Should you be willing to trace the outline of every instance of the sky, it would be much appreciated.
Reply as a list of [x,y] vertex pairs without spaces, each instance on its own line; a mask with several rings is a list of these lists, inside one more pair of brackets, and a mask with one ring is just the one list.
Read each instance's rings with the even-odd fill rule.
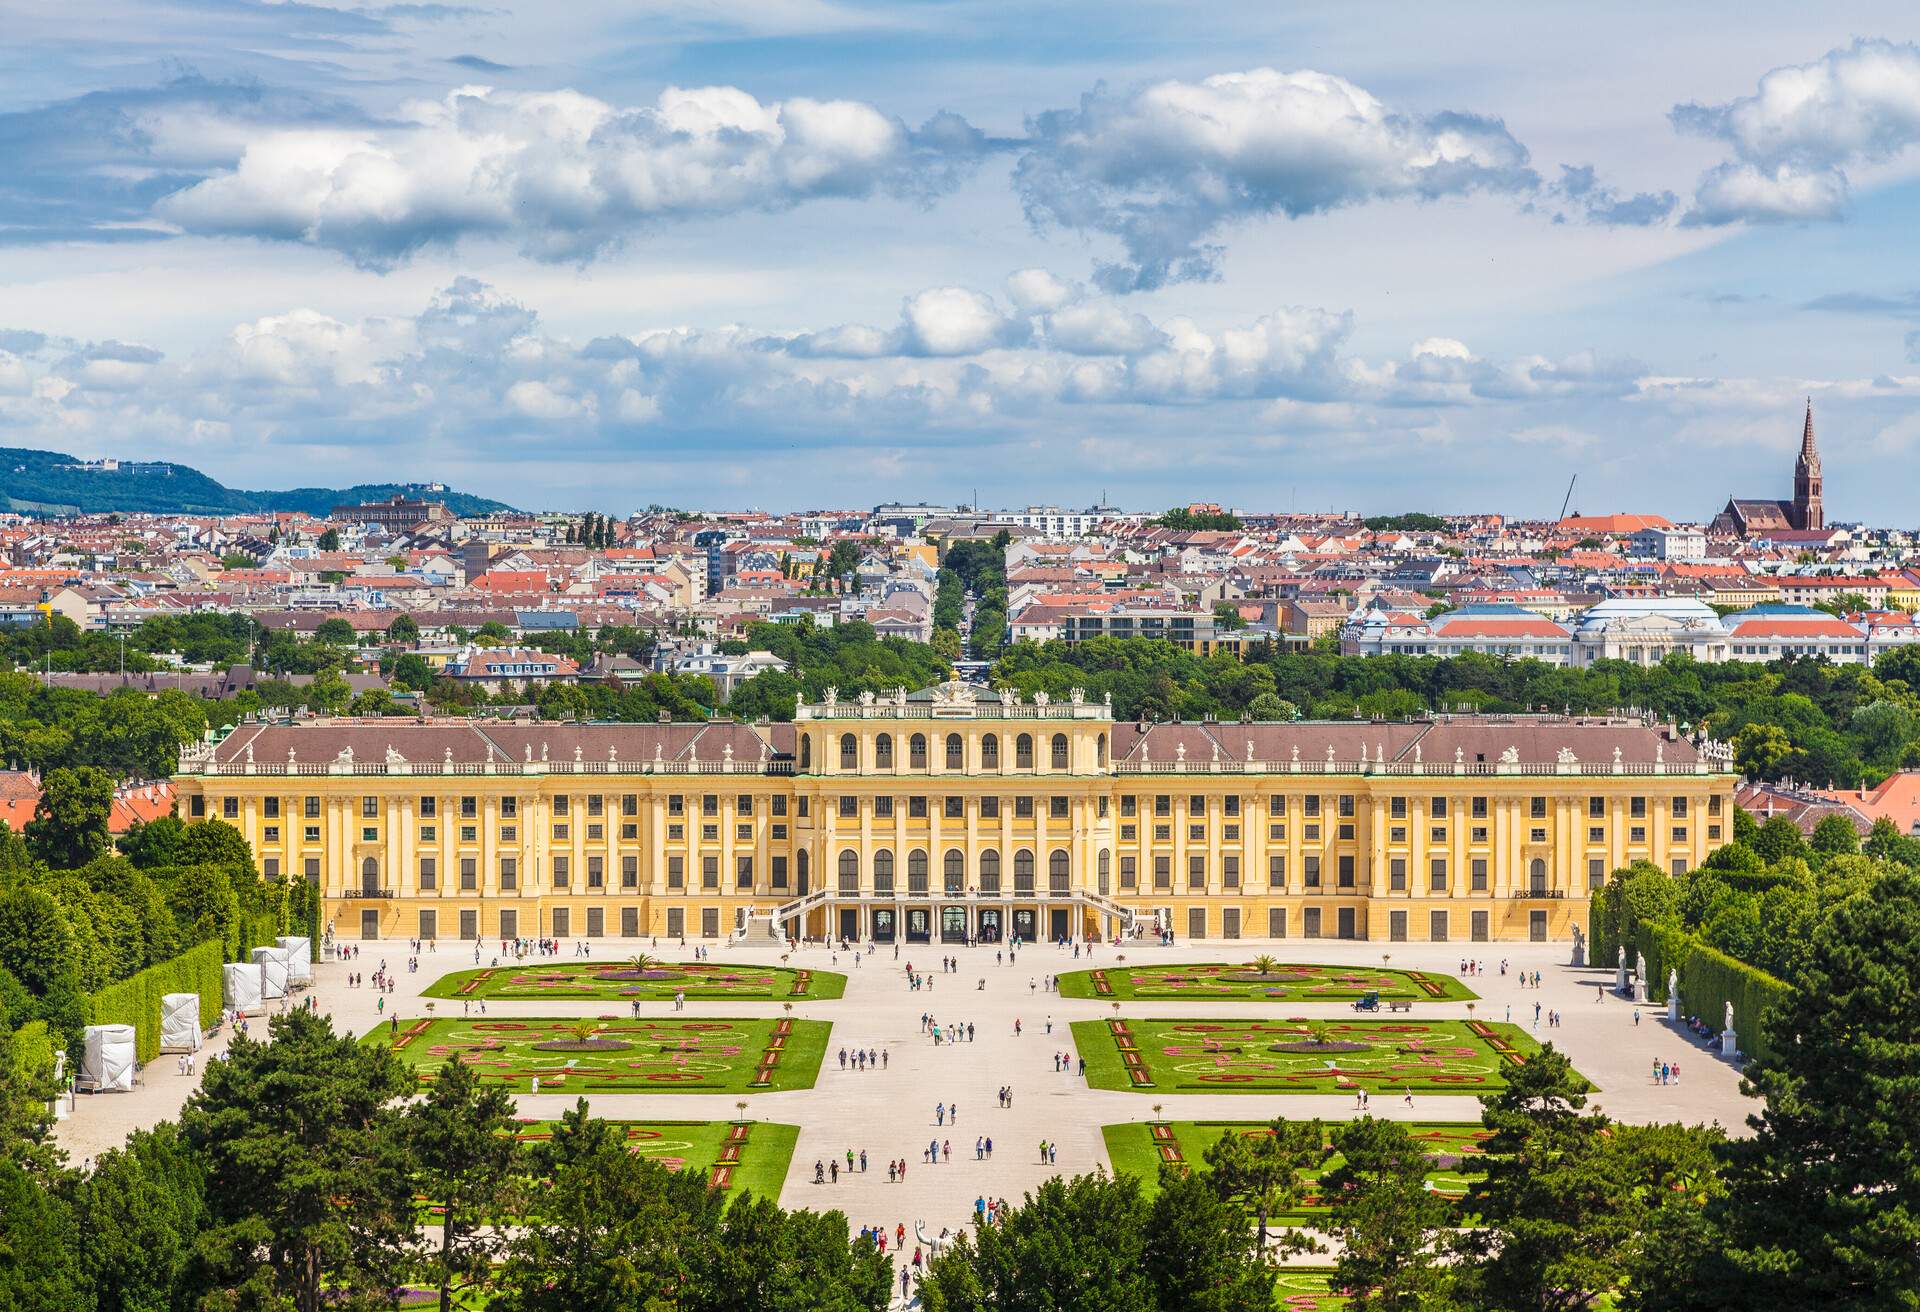
[[1816,410],[1829,520],[1915,526],[1905,469],[1920,440],[1920,21],[1897,4],[1215,4],[836,0],[588,0],[361,6],[319,0],[11,0],[0,56],[0,445],[191,464],[234,487],[438,480],[531,509],[852,508],[886,501],[1159,508],[1203,499],[1248,509],[1558,513],[1634,511],[1700,522],[1732,495],[1787,497],[1806,399]]

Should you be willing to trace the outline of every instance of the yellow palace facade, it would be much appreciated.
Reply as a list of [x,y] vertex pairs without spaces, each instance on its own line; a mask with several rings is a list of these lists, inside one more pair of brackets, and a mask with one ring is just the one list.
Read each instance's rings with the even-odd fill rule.
[[1640,717],[1442,716],[1417,721],[1151,724],[1114,720],[1110,706],[1080,698],[1023,700],[952,682],[923,692],[802,706],[794,724],[549,723],[452,719],[314,719],[246,723],[183,758],[176,778],[186,819],[221,818],[243,830],[267,876],[305,877],[322,887],[325,919],[336,935],[361,938],[713,939],[747,933],[909,942],[1021,941],[1166,930],[1187,938],[1483,942],[1566,938],[1585,921],[1588,893],[1637,858],[1684,871],[1731,837],[1734,775],[1728,751]]

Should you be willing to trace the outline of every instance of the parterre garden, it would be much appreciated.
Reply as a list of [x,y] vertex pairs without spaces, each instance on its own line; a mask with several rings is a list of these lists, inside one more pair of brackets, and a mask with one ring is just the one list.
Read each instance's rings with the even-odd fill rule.
[[521,963],[456,972],[446,975],[424,990],[422,996],[448,999],[538,1001],[668,1001],[680,994],[691,1000],[804,1001],[842,998],[846,983],[845,974],[775,966],[719,965],[709,962],[662,962],[644,958],[570,963]]
[[592,1020],[449,1018],[403,1020],[376,1028],[363,1042],[387,1045],[427,1085],[447,1059],[459,1060],[487,1082],[527,1092],[568,1093],[752,1092],[812,1088],[826,1049],[831,1023],[787,1018],[600,1018]]
[[1466,1001],[1479,997],[1453,976],[1415,970],[1279,962],[1265,959],[1246,963],[1183,963],[1175,965],[1101,968],[1058,974],[1056,984],[1061,997],[1112,1000],[1349,1002],[1376,991],[1381,1000]]
[[1427,1020],[1362,1017],[1324,1021],[1297,1018],[1244,1021],[1111,1019],[1071,1022],[1077,1050],[1086,1061],[1088,1085],[1095,1088],[1166,1092],[1251,1093],[1400,1093],[1404,1091],[1475,1095],[1505,1086],[1504,1072],[1523,1064],[1540,1046],[1518,1026],[1474,1020]]
[[[1137,1175],[1149,1195],[1157,1191],[1160,1167],[1207,1172],[1204,1154],[1224,1133],[1263,1137],[1271,1132],[1264,1122],[1158,1121],[1107,1125],[1102,1130],[1115,1171]],[[1477,1122],[1415,1122],[1406,1126],[1428,1157],[1427,1185],[1431,1191],[1454,1202],[1464,1198],[1470,1185],[1484,1174],[1480,1164],[1485,1155],[1483,1145],[1492,1133]],[[1332,1124],[1327,1128],[1325,1156],[1316,1169],[1302,1174],[1311,1183],[1301,1211],[1272,1217],[1281,1224],[1313,1224],[1325,1221],[1326,1204],[1311,1191],[1311,1185],[1345,1160],[1332,1144]]]

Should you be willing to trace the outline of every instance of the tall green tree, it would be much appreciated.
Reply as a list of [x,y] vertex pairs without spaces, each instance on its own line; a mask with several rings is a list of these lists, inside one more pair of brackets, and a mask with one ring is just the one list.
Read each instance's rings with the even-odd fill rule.
[[[1258,1252],[1267,1252],[1270,1217],[1295,1211],[1303,1205],[1310,1182],[1324,1155],[1325,1128],[1319,1120],[1300,1122],[1276,1117],[1263,1132],[1249,1133],[1229,1129],[1202,1152],[1209,1169],[1208,1179],[1221,1200],[1235,1202],[1255,1216]],[[1279,1234],[1281,1251],[1312,1251],[1312,1239],[1303,1229],[1286,1229]]]
[[1048,1178],[993,1225],[962,1233],[931,1265],[919,1290],[926,1312],[1013,1312],[1017,1309],[1101,1309],[1105,1312],[1151,1312],[1162,1305],[1143,1261],[1149,1209],[1133,1177],[1112,1178],[1098,1172],[1069,1179]]
[[1273,1306],[1273,1273],[1257,1246],[1247,1242],[1244,1210],[1236,1203],[1221,1199],[1203,1174],[1163,1168],[1146,1226],[1141,1262],[1149,1275],[1160,1308],[1208,1312],[1263,1312]]
[[205,1165],[208,1214],[200,1249],[234,1308],[310,1312],[388,1308],[410,1265],[415,1225],[411,1168],[395,1102],[412,1084],[389,1050],[334,1033],[328,1019],[296,1010],[271,1021],[269,1042],[236,1037],[222,1061],[208,1063],[203,1084],[180,1118],[184,1140]]
[[78,1309],[86,1306],[86,1280],[78,1265],[71,1212],[61,1196],[44,1187],[17,1164],[0,1157],[0,1309]]
[[23,830],[30,850],[41,861],[53,869],[74,869],[108,852],[111,843],[109,827],[114,793],[114,778],[105,770],[90,766],[49,770],[42,779],[42,792],[32,819]]
[[77,1236],[76,1250],[96,1307],[134,1312],[165,1312],[192,1305],[203,1281],[194,1248],[207,1219],[202,1163],[183,1143],[177,1126],[165,1121],[150,1131],[135,1131],[123,1146],[100,1155],[91,1173],[78,1179],[73,1191]]
[[1754,1135],[1725,1145],[1727,1193],[1708,1208],[1717,1237],[1682,1295],[1667,1307],[1801,1307],[1843,1312],[1920,1307],[1920,1026],[1920,873],[1898,868],[1881,879],[1870,896],[1850,896],[1815,933],[1799,985],[1765,1020],[1771,1055],[1748,1067],[1746,1089],[1765,1100],[1763,1110],[1748,1119]]
[[419,1188],[440,1206],[439,1245],[424,1262],[427,1275],[438,1292],[441,1312],[451,1312],[455,1287],[482,1282],[504,1244],[505,1234],[499,1227],[517,1203],[523,1156],[513,1135],[515,1106],[511,1097],[501,1086],[484,1087],[471,1067],[450,1059],[441,1069],[426,1093],[406,1114],[405,1130],[412,1159],[417,1163]]
[[868,1312],[888,1306],[892,1265],[869,1239],[849,1244],[847,1219],[841,1212],[786,1211],[770,1200],[743,1195],[727,1206],[695,1289],[680,1304],[693,1312]]
[[1447,1275],[1443,1259],[1443,1241],[1453,1220],[1451,1207],[1425,1184],[1429,1160],[1408,1128],[1396,1122],[1367,1117],[1336,1128],[1332,1140],[1343,1161],[1321,1180],[1321,1194],[1332,1206],[1328,1233],[1338,1244],[1335,1285],[1347,1291],[1351,1308],[1382,1312],[1423,1312],[1446,1304]]

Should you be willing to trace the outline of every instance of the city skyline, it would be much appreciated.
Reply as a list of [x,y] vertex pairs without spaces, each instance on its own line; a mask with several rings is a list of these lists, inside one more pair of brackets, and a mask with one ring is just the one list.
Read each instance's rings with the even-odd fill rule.
[[1545,19],[1499,5],[1441,19],[1404,10],[1388,34],[1327,9],[1088,17],[1069,5],[1039,20],[993,5],[578,8],[560,31],[525,9],[230,4],[144,8],[24,5],[0,127],[24,179],[0,204],[0,444],[192,464],[233,487],[438,479],[523,506],[625,510],[650,503],[784,507],[976,496],[987,505],[1225,502],[1269,510],[1473,511],[1551,518],[1575,473],[1577,511],[1643,511],[1701,523],[1736,492],[1774,487],[1799,444],[1802,397],[1819,412],[1834,520],[1901,522],[1894,481],[1870,475],[1920,437],[1914,254],[1920,55],[1892,8],[1676,23],[1651,8]]

